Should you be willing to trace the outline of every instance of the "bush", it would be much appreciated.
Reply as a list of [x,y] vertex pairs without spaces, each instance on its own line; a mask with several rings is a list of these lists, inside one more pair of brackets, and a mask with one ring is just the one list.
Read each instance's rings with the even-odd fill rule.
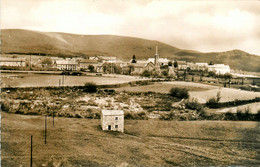
[[227,112],[226,114],[225,112],[224,120],[230,120],[234,121],[238,119],[237,118],[236,113]]
[[148,119],[147,112],[143,111],[139,112],[133,112],[127,111],[129,112],[125,112],[124,117],[125,119],[138,120],[147,120]]
[[145,70],[142,74],[143,77],[150,77],[151,76],[151,72],[147,70]]
[[173,87],[175,88],[171,88],[170,93],[171,96],[176,97],[180,99],[187,99],[189,96],[188,90],[185,88],[177,88]]
[[218,108],[219,106],[218,100],[215,98],[211,98],[206,102],[206,106],[210,108]]
[[86,83],[84,86],[83,91],[86,92],[91,93],[95,93],[97,90],[97,85],[94,83]]
[[185,107],[189,109],[194,110],[200,111],[203,110],[203,105],[198,102],[197,99],[192,99],[190,100],[189,100],[185,103]]

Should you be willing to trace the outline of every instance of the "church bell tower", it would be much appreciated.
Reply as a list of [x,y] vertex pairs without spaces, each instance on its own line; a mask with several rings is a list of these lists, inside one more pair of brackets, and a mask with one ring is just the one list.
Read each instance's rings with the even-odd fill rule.
[[159,60],[158,47],[156,45],[156,52],[154,62],[155,66],[158,67],[159,65]]

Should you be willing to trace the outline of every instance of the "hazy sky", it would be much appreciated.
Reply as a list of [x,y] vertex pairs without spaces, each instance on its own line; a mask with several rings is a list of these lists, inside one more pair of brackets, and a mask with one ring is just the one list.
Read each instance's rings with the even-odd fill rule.
[[252,0],[228,1],[220,0],[212,1],[165,0],[1,0],[1,29],[12,28],[17,28],[44,31],[66,32],[78,34],[106,34],[130,36],[143,38],[161,41],[182,49],[196,50],[205,52],[216,51],[223,51],[235,49],[240,49],[250,53],[260,55],[260,0]]

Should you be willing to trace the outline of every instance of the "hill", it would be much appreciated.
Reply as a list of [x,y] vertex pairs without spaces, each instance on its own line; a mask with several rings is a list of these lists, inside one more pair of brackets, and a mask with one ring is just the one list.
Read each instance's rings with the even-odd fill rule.
[[158,46],[160,56],[162,57],[195,62],[208,62],[212,61],[215,63],[222,63],[230,65],[234,69],[238,69],[248,71],[255,71],[260,72],[260,56],[253,55],[239,50],[235,50],[226,52],[221,52],[203,53],[195,51],[185,50],[179,49],[170,45],[157,41],[131,37],[107,35],[80,35],[55,32],[43,32],[18,29],[5,29],[1,31],[2,46],[1,51],[2,53],[17,54],[32,54],[41,55],[64,56],[85,56],[85,57],[97,55],[114,56],[124,60],[131,60],[132,55],[136,54],[137,60],[146,59],[153,56],[155,52],[155,46]]

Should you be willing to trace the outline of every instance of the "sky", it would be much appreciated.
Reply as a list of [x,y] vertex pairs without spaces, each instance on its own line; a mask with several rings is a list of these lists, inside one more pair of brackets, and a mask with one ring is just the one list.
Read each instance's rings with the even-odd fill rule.
[[226,51],[236,49],[242,50],[252,54],[260,55],[260,0],[215,0],[195,0],[191,1],[185,0],[1,0],[1,29],[26,29],[50,32],[64,32],[78,34],[96,35],[101,34],[122,35],[161,41],[181,49],[194,50],[204,52]]

